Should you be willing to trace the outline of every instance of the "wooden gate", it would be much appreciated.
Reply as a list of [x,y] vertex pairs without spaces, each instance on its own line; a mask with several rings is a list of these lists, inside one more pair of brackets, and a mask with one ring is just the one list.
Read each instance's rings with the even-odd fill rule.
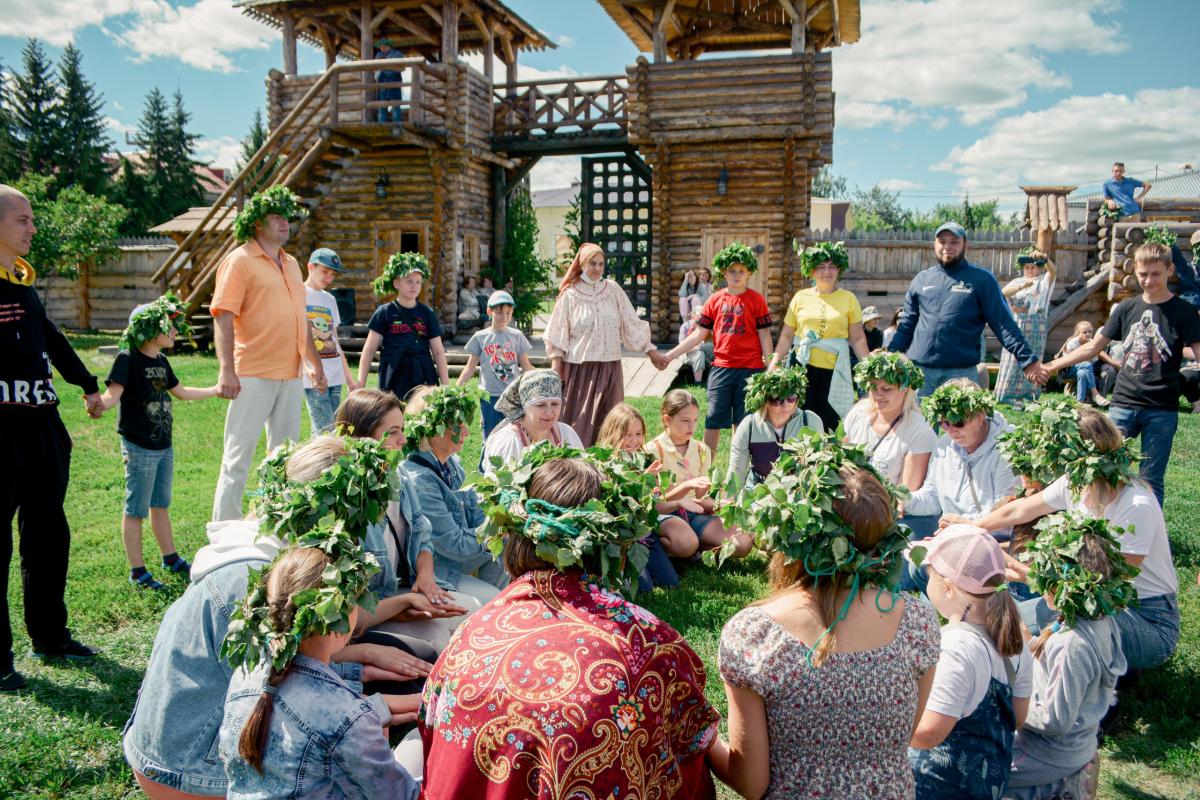
[[749,278],[748,287],[767,297],[767,278],[770,267],[770,231],[766,229],[731,229],[723,228],[715,229],[705,228],[702,233],[701,256],[701,265],[711,265],[714,256],[723,248],[735,242],[739,242],[751,248],[758,262],[758,268]]
[[652,199],[649,177],[644,164],[632,162],[629,155],[617,155],[582,158],[581,229],[584,240],[600,245],[607,256],[607,275],[623,287],[641,318],[650,320],[651,293]]

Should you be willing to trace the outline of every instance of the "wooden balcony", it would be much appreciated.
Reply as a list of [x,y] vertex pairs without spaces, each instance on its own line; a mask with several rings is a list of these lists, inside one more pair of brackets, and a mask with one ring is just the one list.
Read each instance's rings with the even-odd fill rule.
[[528,149],[544,152],[558,141],[571,150],[595,141],[609,147],[626,139],[628,123],[628,84],[624,74],[566,79],[551,79],[518,82],[495,88],[494,119],[492,141],[500,149],[512,152]]

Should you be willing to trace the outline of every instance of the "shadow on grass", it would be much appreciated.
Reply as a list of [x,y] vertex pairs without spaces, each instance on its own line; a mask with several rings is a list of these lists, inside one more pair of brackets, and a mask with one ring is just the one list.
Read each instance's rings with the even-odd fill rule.
[[102,655],[91,663],[70,664],[64,661],[49,661],[47,665],[74,671],[89,673],[103,687],[66,685],[41,675],[27,676],[27,688],[22,692],[67,720],[85,717],[120,730],[130,716],[143,676],[142,672],[132,669]]
[[1118,793],[1119,797],[1129,800],[1171,800],[1170,796],[1150,792],[1131,784],[1127,781],[1118,779],[1111,782],[1111,789]]

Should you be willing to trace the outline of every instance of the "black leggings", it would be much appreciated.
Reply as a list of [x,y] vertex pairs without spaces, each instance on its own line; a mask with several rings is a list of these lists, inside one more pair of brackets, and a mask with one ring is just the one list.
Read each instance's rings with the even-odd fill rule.
[[826,432],[834,432],[842,419],[829,403],[828,399],[834,370],[810,366],[807,369],[808,382],[803,409],[812,411],[820,417]]

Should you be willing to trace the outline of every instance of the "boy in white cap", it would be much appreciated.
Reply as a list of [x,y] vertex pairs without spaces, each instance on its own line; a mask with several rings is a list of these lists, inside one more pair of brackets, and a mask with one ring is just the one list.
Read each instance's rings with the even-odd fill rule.
[[98,419],[104,411],[120,404],[118,423],[126,483],[122,535],[126,554],[130,564],[130,581],[139,588],[158,590],[164,588],[145,567],[142,549],[143,520],[149,515],[153,532],[162,555],[162,566],[169,572],[188,576],[191,565],[177,554],[168,510],[173,482],[173,420],[171,396],[182,401],[218,397],[218,386],[195,388],[182,386],[162,351],[174,345],[177,333],[190,334],[184,305],[172,292],[152,302],[135,307],[120,341],[122,348],[116,356],[97,410],[91,415]]
[[481,367],[480,374],[482,386],[489,397],[480,400],[484,440],[504,418],[494,407],[502,392],[523,372],[534,369],[529,357],[531,346],[524,334],[517,329],[508,327],[513,315],[514,301],[509,291],[499,290],[492,293],[487,304],[492,325],[473,334],[466,346],[469,360],[457,380],[458,385],[465,385],[475,374],[476,366]]
[[326,378],[327,388],[323,393],[317,389],[307,375],[304,376],[304,394],[310,417],[312,436],[332,429],[334,413],[340,403],[342,386],[347,385],[352,391],[358,387],[337,337],[337,333],[341,320],[336,300],[327,288],[346,270],[337,253],[330,248],[317,248],[308,259],[308,274],[305,282],[307,319],[316,350]]

